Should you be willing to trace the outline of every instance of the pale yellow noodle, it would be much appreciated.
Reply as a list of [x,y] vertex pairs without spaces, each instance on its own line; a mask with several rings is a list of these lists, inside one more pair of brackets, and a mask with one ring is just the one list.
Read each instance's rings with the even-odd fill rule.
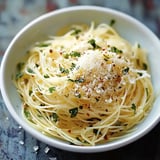
[[38,42],[32,46],[28,52],[28,57],[23,65],[20,61],[17,73],[15,83],[18,91],[21,96],[23,103],[22,109],[24,117],[32,126],[36,128],[44,134],[62,139],[76,145],[94,145],[116,139],[126,134],[146,116],[153,102],[154,97],[152,85],[149,72],[149,67],[145,52],[138,43],[132,46],[128,41],[124,39],[110,26],[104,23],[96,26],[91,22],[91,26],[83,25],[71,25],[64,35],[51,37],[48,41]]

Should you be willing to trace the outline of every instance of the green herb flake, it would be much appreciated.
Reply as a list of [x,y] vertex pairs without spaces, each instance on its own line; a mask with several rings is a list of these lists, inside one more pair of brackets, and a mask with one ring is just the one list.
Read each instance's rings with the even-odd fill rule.
[[115,126],[121,126],[122,124],[123,123],[117,120],[115,124]]
[[76,107],[69,110],[69,111],[71,118],[76,117],[76,116],[78,113],[78,107]]
[[112,46],[110,50],[110,51],[118,54],[122,54],[123,52],[124,51],[120,50],[114,46]]
[[[89,144],[86,140],[82,140],[80,137],[76,137],[77,140],[85,144]],[[71,145],[75,145],[76,144],[71,143]]]
[[147,98],[149,94],[148,89],[149,88],[146,88],[146,92],[147,96]]
[[137,47],[140,48],[141,48],[141,46],[138,42]]
[[145,89],[146,91],[147,98],[146,101],[147,102],[149,98],[149,93],[148,88]]
[[47,47],[51,44],[47,43],[40,43],[35,46],[39,47]]
[[59,118],[57,114],[55,113],[53,113],[52,116],[54,122],[57,122]]
[[17,70],[20,71],[21,71],[24,66],[25,63],[23,62],[19,62],[17,65]]
[[19,62],[16,67],[17,67],[18,74],[17,72],[16,75],[16,77],[15,75],[16,80],[22,77],[23,75],[22,69],[23,69],[25,63],[23,62]]
[[69,73],[69,70],[64,68],[60,66],[59,67],[61,73],[67,73],[65,74]]
[[136,73],[140,76],[144,75],[142,74],[144,73],[138,72]]
[[96,97],[95,99],[97,103],[99,100],[100,99]]
[[55,87],[50,87],[49,90],[50,93],[52,93],[57,90],[56,89]]
[[69,54],[64,54],[64,58],[67,59],[69,58]]
[[115,24],[116,20],[115,19],[111,19],[110,24],[110,26],[113,26]]
[[104,60],[107,61],[111,58],[107,55],[105,54],[102,56],[104,56]]
[[44,78],[49,78],[49,75],[45,74],[47,75],[44,75]]
[[148,67],[146,63],[141,64],[143,65],[143,69],[146,70],[148,69]]
[[29,111],[26,109],[24,110],[24,114],[27,119],[31,117],[29,116],[31,116]]
[[30,68],[28,68],[27,71],[28,72],[32,74],[34,74],[34,71]]
[[74,51],[73,50],[70,54],[71,57],[80,57],[81,56],[80,52]]
[[92,45],[93,49],[97,49],[102,48],[96,44],[95,39],[91,39],[87,42],[91,45]]
[[30,97],[33,92],[32,90],[29,90],[29,95]]
[[134,113],[136,113],[136,108],[137,108],[135,104],[133,102],[131,108],[132,109],[134,110]]
[[127,67],[122,70],[123,75],[126,75],[129,71],[129,67]]
[[71,79],[69,79],[67,80],[73,82],[78,83],[82,83],[86,80],[85,79],[81,77],[75,80]]
[[73,63],[72,62],[70,70],[72,71],[76,66],[76,65],[77,64]]
[[77,140],[81,142],[83,141],[78,137],[76,137]]
[[138,59],[136,59],[136,62],[139,67],[140,65],[140,60]]
[[35,64],[35,65],[38,69],[39,65],[39,64]]
[[69,78],[68,81],[73,82],[75,82],[75,80]]
[[81,77],[77,79],[76,78],[75,82],[82,83],[86,80],[85,79]]
[[74,28],[73,30],[75,30],[70,34],[72,35],[76,35],[80,33],[82,31],[79,29]]
[[23,76],[23,74],[24,73],[20,72],[16,74],[16,80],[17,80]]
[[96,136],[98,132],[98,129],[93,129],[93,132]]

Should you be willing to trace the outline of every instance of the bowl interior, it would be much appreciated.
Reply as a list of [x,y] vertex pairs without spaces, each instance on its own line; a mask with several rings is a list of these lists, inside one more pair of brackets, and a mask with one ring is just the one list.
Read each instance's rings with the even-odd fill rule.
[[[29,24],[18,33],[9,46],[2,61],[1,70],[1,92],[8,109],[12,115],[23,128],[39,139],[51,145],[59,148],[66,149],[71,151],[84,152],[97,152],[101,151],[110,150],[122,146],[131,142],[139,138],[153,128],[158,121],[160,116],[160,97],[158,96],[160,89],[160,73],[158,70],[160,67],[159,58],[160,60],[160,44],[159,40],[155,37],[153,33],[147,29],[144,25],[140,23],[136,20],[122,13],[109,9],[97,7],[85,6],[66,8],[49,13],[40,17]],[[35,42],[45,40],[48,36],[53,35],[61,28],[67,25],[75,23],[85,23],[90,24],[93,20],[97,23],[108,23],[108,25],[113,18],[116,22],[113,27],[117,30],[120,35],[126,39],[132,44],[136,42],[140,43],[143,48],[146,49],[150,66],[153,85],[155,93],[156,99],[152,109],[148,116],[147,116],[143,122],[136,126],[136,129],[132,132],[117,140],[109,143],[92,147],[88,147],[72,146],[65,142],[51,138],[47,137],[35,130],[26,123],[23,119],[21,112],[21,102],[18,93],[17,93],[12,81],[12,77],[15,72],[16,67],[17,63],[21,61],[29,47]]]

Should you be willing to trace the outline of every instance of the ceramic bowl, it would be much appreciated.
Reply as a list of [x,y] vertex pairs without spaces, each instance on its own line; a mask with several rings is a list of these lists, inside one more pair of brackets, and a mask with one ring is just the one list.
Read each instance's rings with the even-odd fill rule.
[[[160,115],[160,97],[159,93],[160,89],[160,62],[159,64],[160,56],[160,42],[158,38],[145,26],[140,22],[133,18],[125,14],[118,11],[106,8],[99,7],[93,6],[74,6],[76,7],[63,8],[43,15],[36,19],[31,22],[20,31],[14,38],[8,47],[2,60],[1,67],[0,84],[1,82],[1,92],[5,103],[10,113],[17,122],[28,132],[33,136],[39,140],[45,143],[58,148],[65,150],[84,153],[99,152],[115,149],[121,147],[130,143],[140,138],[150,131],[159,121]],[[81,146],[71,145],[65,141],[59,140],[55,138],[51,138],[44,135],[40,132],[30,126],[24,119],[22,115],[21,107],[21,102],[20,98],[12,81],[12,77],[15,72],[17,63],[21,61],[25,54],[27,50],[34,42],[46,39],[49,35],[53,35],[61,28],[67,25],[78,23],[85,23],[89,25],[91,21],[95,21],[97,23],[109,23],[113,18],[116,22],[114,25],[114,27],[121,36],[126,39],[132,44],[136,42],[140,43],[142,47],[146,49],[150,66],[152,79],[155,95],[155,100],[151,110],[147,117],[139,124],[135,128],[133,131],[118,139],[104,144],[93,146]]]

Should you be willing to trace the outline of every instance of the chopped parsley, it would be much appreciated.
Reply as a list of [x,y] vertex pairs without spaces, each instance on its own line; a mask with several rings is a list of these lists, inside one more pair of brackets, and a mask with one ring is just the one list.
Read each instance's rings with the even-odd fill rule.
[[70,68],[71,72],[76,66],[76,64],[74,63],[72,63]]
[[121,126],[122,124],[122,122],[118,120],[117,120],[115,124],[117,126]]
[[69,54],[64,54],[64,58],[67,59],[70,57],[80,57],[81,55],[81,53],[76,51],[73,51]]
[[34,71],[30,68],[28,68],[27,71],[28,72],[32,74],[34,74]]
[[96,135],[101,135],[102,133],[98,131],[100,130],[96,129],[93,129],[93,133]]
[[144,75],[142,74],[144,73],[138,72],[136,73],[140,76]]
[[38,69],[39,65],[39,64],[35,64],[35,65]]
[[30,116],[30,112],[26,109],[24,109],[24,111],[25,117],[29,119],[31,115]]
[[69,54],[64,54],[64,58],[67,59],[69,58]]
[[148,92],[148,88],[146,88],[146,93],[148,98],[149,93]]
[[80,78],[75,80],[75,82],[82,83],[86,80],[85,79],[81,77]]
[[98,129],[93,129],[93,132],[96,136],[98,132]]
[[148,88],[145,89],[146,91],[147,98],[146,101],[147,102],[149,97],[149,93]]
[[56,113],[53,113],[52,116],[54,122],[57,122],[59,117],[58,116]]
[[80,52],[74,51],[73,50],[70,54],[71,57],[80,57],[81,56]]
[[20,72],[16,74],[16,80],[22,77],[24,75],[22,74],[24,73]]
[[75,30],[70,34],[72,35],[76,35],[82,31],[79,29],[74,28],[73,30]]
[[110,26],[113,26],[115,23],[116,22],[115,19],[111,19],[110,24]]
[[85,79],[81,77],[80,78],[73,80],[74,79],[69,79],[67,80],[73,82],[78,83],[82,83],[86,80]]
[[103,54],[105,62],[106,60],[107,62],[110,58],[109,55]]
[[64,68],[60,66],[59,67],[61,73],[67,73],[65,74],[69,73],[69,70]]
[[96,97],[95,99],[96,101],[97,102],[101,99]]
[[97,49],[102,48],[96,44],[95,39],[91,39],[87,42],[91,45],[92,45],[93,49]]
[[141,64],[143,65],[143,69],[146,70],[148,69],[148,67],[146,63]]
[[49,75],[45,74],[47,75],[44,75],[44,78],[49,78]]
[[16,80],[22,77],[23,76],[23,72],[21,71],[24,65],[24,64],[25,63],[21,62],[17,64],[17,67],[18,73],[16,73]]
[[141,48],[141,46],[138,42],[137,47],[140,48]]
[[124,51],[120,50],[114,46],[112,46],[110,50],[112,52],[119,54],[124,53],[122,52]]
[[47,47],[51,44],[47,43],[40,43],[35,46],[39,47]]
[[127,67],[122,70],[123,75],[126,75],[129,71],[129,67]]
[[21,71],[24,65],[24,62],[21,62],[17,64],[17,70],[20,71]]
[[56,89],[55,87],[50,87],[49,90],[50,93],[52,93],[57,90]]
[[29,95],[30,97],[33,92],[32,90],[29,90]]
[[134,110],[134,113],[136,113],[136,108],[137,108],[135,104],[133,102],[131,108],[132,109]]
[[78,111],[78,107],[74,107],[76,108],[69,109],[69,111],[71,118],[75,117],[77,115]]

